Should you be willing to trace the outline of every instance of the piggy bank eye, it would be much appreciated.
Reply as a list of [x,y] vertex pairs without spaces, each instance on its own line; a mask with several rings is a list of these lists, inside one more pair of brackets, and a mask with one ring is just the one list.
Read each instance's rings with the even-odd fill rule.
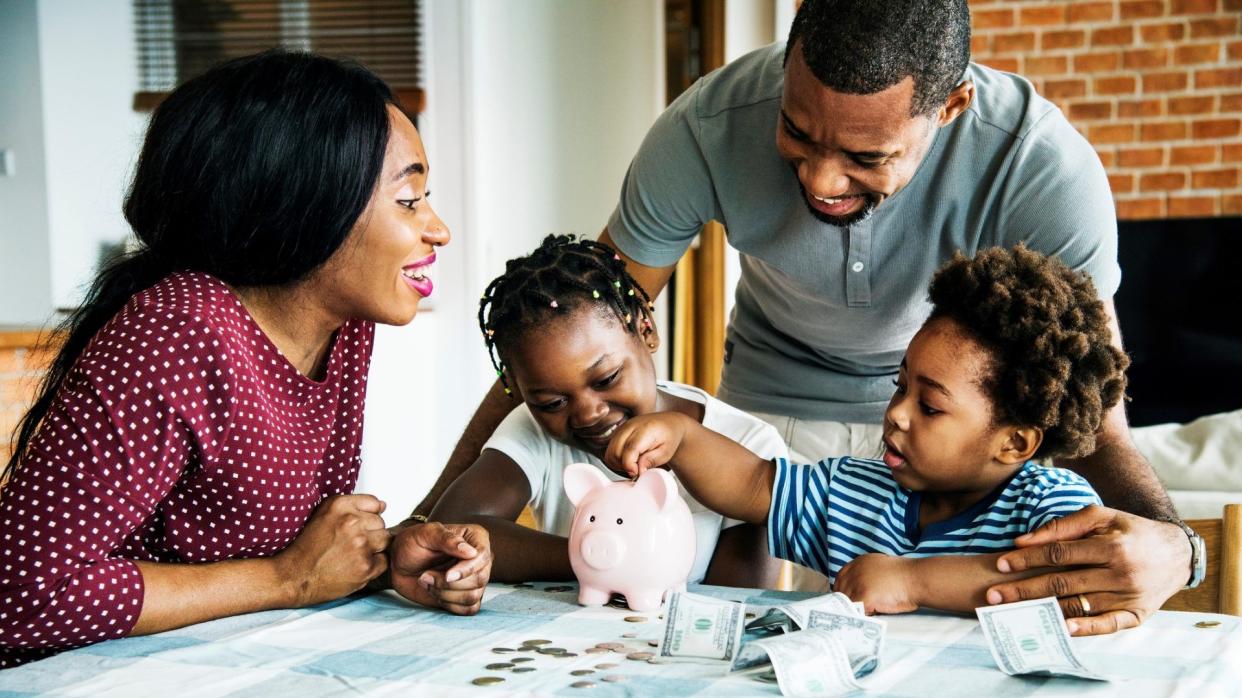
[[623,521],[623,519],[622,518],[618,518],[616,521],[616,522],[618,525],[622,525]]
[[591,522],[595,522],[596,518],[593,514],[589,517],[589,521]]

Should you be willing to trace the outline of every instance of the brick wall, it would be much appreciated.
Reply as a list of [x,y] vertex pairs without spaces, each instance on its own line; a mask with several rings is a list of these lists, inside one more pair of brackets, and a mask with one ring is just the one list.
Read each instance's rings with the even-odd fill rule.
[[11,450],[10,437],[18,421],[25,412],[33,398],[38,382],[43,377],[42,369],[49,358],[39,350],[20,345],[14,346],[12,342],[0,342],[0,464],[7,462]]
[[1107,170],[1121,219],[1242,215],[1242,0],[1078,0],[1073,2],[1024,0],[970,0],[973,29],[972,53],[975,61],[1029,78],[1043,96],[1055,102],[1096,149]]

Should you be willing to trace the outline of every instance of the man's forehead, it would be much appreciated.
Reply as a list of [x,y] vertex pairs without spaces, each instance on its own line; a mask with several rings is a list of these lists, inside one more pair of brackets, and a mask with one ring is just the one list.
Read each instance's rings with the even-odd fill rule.
[[782,98],[782,109],[798,128],[814,136],[819,129],[830,127],[836,133],[869,140],[897,140],[913,119],[911,112],[914,96],[914,80],[911,75],[883,90],[870,94],[850,94],[833,90],[818,80],[802,59],[799,51],[795,51],[785,68],[786,76]]

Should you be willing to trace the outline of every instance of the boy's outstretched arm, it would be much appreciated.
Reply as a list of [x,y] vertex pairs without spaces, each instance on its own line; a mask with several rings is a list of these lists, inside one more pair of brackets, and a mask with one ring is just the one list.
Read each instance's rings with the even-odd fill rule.
[[666,412],[639,416],[625,422],[611,440],[605,459],[610,466],[636,477],[649,468],[669,465],[690,493],[704,505],[727,517],[758,524],[766,524],[771,503],[775,466],[737,443],[707,428],[687,415]]
[[989,587],[999,583],[1013,581],[1047,572],[1043,570],[1006,573],[997,572],[997,560],[1005,551],[995,553],[971,555],[950,555],[920,558],[895,556],[878,553],[870,553],[856,558],[841,569],[835,580],[834,590],[846,594],[851,600],[863,603],[868,613],[900,613],[913,611],[921,607],[951,611],[968,612],[990,604],[986,596]]

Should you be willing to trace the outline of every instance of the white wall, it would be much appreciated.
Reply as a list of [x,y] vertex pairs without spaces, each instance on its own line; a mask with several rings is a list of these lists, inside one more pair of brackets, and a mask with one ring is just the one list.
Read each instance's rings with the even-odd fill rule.
[[77,305],[96,268],[101,244],[121,242],[130,232],[121,212],[122,199],[140,146],[147,115],[132,111],[132,97],[138,86],[131,0],[39,0],[39,45],[47,170],[47,197],[53,301],[59,308]]
[[548,232],[598,235],[617,200],[622,177],[643,136],[663,105],[662,4],[661,0],[522,0],[432,0],[428,4],[428,109],[420,124],[431,164],[430,187],[437,210],[453,231],[454,241],[439,254],[434,311],[422,314],[408,327],[381,329],[370,379],[363,471],[358,488],[388,500],[387,520],[398,521],[410,511],[434,480],[483,393],[494,378],[475,321],[479,294],[509,258],[530,252]]
[[50,248],[47,236],[47,208],[43,113],[41,102],[37,3],[33,0],[4,0],[0,6],[0,150],[12,151],[14,175],[0,178],[0,325],[41,324],[52,312],[52,289],[50,279]]

